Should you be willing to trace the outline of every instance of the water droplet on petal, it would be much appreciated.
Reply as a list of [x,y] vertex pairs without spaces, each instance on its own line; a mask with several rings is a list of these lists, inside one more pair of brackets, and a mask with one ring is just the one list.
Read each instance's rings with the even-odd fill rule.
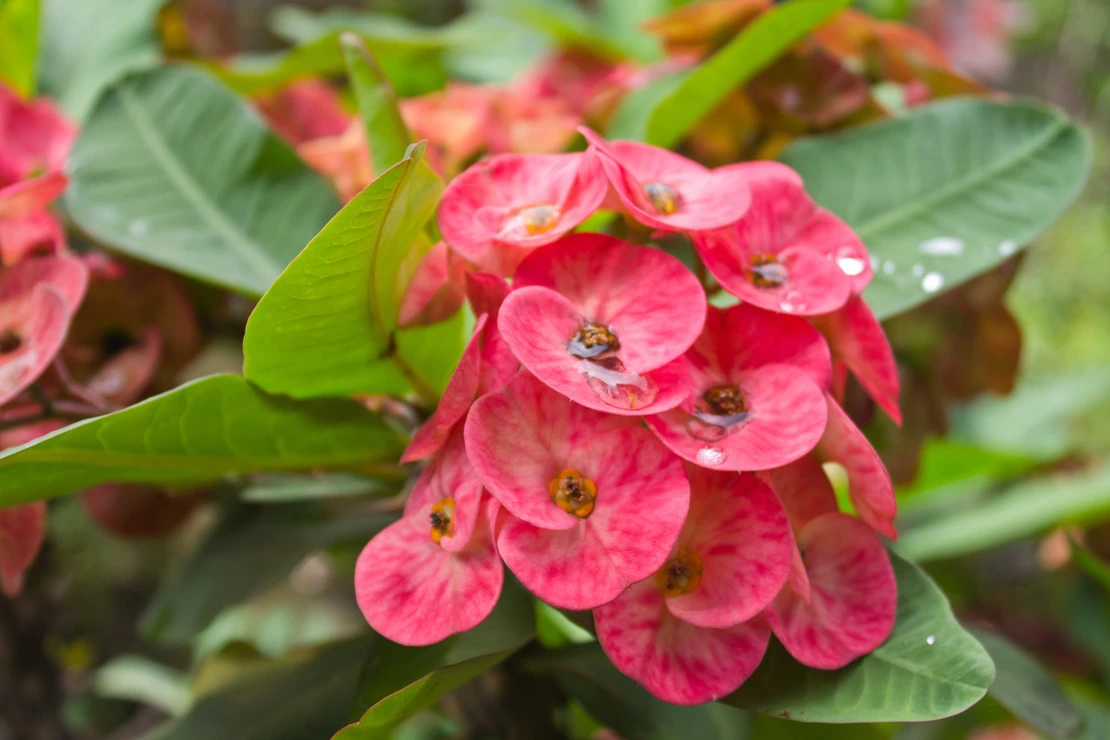
[[837,250],[836,257],[837,264],[846,275],[853,277],[861,274],[867,265],[867,255],[854,245],[841,247]]
[[796,313],[806,310],[807,304],[804,296],[801,292],[794,290],[790,290],[783,298],[780,302],[780,307],[783,312],[790,313]]
[[925,271],[924,265],[920,264],[915,264],[912,269],[912,274],[916,277],[920,277],[924,275]]
[[937,638],[933,635],[929,635],[926,639],[926,643],[931,646],[935,644]]
[[943,275],[937,272],[929,272],[922,278],[921,287],[927,293],[935,293],[943,287],[945,282]]
[[716,467],[721,465],[725,462],[727,455],[721,448],[706,446],[698,450],[696,454],[696,462],[700,465],[711,467]]
[[920,245],[920,250],[926,254],[940,256],[953,256],[961,254],[964,249],[964,241],[953,237],[938,237],[924,241]]
[[1007,257],[1015,253],[1018,247],[1015,241],[1007,240],[999,244],[998,249],[1000,255]]
[[655,399],[658,389],[654,381],[647,376],[626,372],[622,362],[616,357],[582,359],[574,367],[584,375],[590,388],[605,403],[618,408],[633,410],[649,406]]
[[892,260],[888,260],[883,263],[882,268],[883,272],[889,275],[895,273],[895,264]]

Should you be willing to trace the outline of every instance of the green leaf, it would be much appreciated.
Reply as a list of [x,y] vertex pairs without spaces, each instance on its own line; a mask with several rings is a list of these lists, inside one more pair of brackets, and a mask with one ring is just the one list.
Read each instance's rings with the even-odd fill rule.
[[733,90],[743,85],[756,74],[769,65],[810,32],[830,19],[849,4],[852,0],[793,0],[763,13],[737,36],[694,70],[679,76],[663,78],[628,98],[617,113],[609,133],[610,138],[636,139],[667,148],[672,147]]
[[375,175],[379,175],[405,157],[406,151],[411,142],[411,136],[401,116],[393,89],[377,62],[357,35],[352,33],[343,33],[339,38],[349,75],[368,142]]
[[253,503],[286,503],[304,500],[338,498],[360,496],[385,496],[397,493],[402,481],[397,479],[388,480],[343,473],[318,474],[279,474],[255,477],[240,493],[240,500]]
[[633,681],[622,674],[612,665],[598,644],[593,642],[546,653],[526,662],[528,667],[551,673],[562,689],[571,697],[579,701],[593,717],[627,740],[669,740],[673,738],[696,738],[700,740],[743,740],[748,737],[748,719],[743,713],[725,705],[713,703],[690,707],[677,706],[658,700]]
[[92,690],[97,694],[104,697],[137,702],[156,707],[173,716],[179,716],[187,711],[192,701],[187,676],[167,666],[140,655],[120,655],[97,669],[92,682]]
[[330,516],[326,510],[314,505],[290,504],[258,506],[236,505],[225,510],[220,521],[202,542],[193,549],[164,580],[143,615],[140,628],[146,638],[168,644],[187,645],[227,608],[240,603],[280,582],[308,555],[337,545],[349,543],[362,545],[395,518],[379,514],[348,514],[342,517]]
[[815,200],[847,221],[865,242],[878,268],[864,296],[879,318],[891,317],[1000,264],[1051,225],[1081,190],[1091,164],[1090,144],[1082,131],[1058,110],[1028,102],[996,102],[979,99],[954,99],[935,103],[903,117],[831,136],[801,140],[785,151],[782,161],[799,171]]
[[368,637],[330,645],[314,653],[272,662],[263,670],[254,671],[215,690],[196,702],[185,716],[170,723],[151,735],[152,740],[301,740],[329,737],[346,719],[357,684],[362,663],[372,641]]
[[534,637],[531,597],[511,579],[506,581],[501,599],[489,617],[474,629],[433,645],[416,648],[401,646],[381,638],[375,643],[358,698],[360,706],[371,705],[358,722],[350,725],[336,734],[332,740],[384,740],[391,737],[393,729],[404,720],[430,707],[444,695],[484,673],[517,651]]
[[99,241],[126,254],[214,284],[252,295],[261,295],[295,255],[338,209],[338,202],[328,185],[304,165],[289,147],[268,130],[255,111],[201,70],[172,64],[125,79],[108,90],[87,121],[70,157],[71,184],[65,202],[75,221]]
[[300,471],[320,468],[377,469],[384,473],[400,473],[392,464],[403,448],[403,439],[383,423],[382,418],[353,401],[336,399],[302,402],[267,395],[239,376],[225,375],[198,380],[114,413],[80,422],[0,454],[0,507],[52,497],[107,482],[145,482],[187,487],[216,480],[229,474],[268,471]]
[[77,120],[83,121],[105,88],[126,73],[155,66],[161,60],[160,44],[156,30],[157,13],[167,0],[130,0],[122,3],[117,0],[45,0],[41,42],[40,79],[43,94],[58,99],[66,111]]
[[397,332],[397,310],[411,274],[430,244],[420,231],[433,213],[443,185],[423,160],[424,143],[353,198],[288,267],[258,304],[248,321],[244,343],[246,376],[269,391],[299,397],[363,394],[401,394],[414,387],[428,398],[438,397],[462,348],[461,319],[435,326]]
[[953,512],[943,518],[903,530],[897,548],[902,555],[920,561],[957,557],[985,550],[1034,535],[1061,524],[1099,521],[1110,512],[1110,465],[1103,464],[1086,470],[1031,478],[1015,484],[983,502]]
[[1069,534],[1068,539],[1072,560],[1078,567],[1110,593],[1110,564],[1105,563],[1096,555],[1080,544]]
[[807,722],[846,723],[890,722],[915,722],[938,719],[960,713],[983,698],[996,674],[989,654],[957,622],[943,593],[918,566],[891,554],[899,589],[897,622],[887,642],[871,654],[838,671],[824,671],[808,668],[796,661],[774,640],[758,670],[738,691],[726,699],[727,703],[758,713]]
[[34,93],[36,61],[38,52],[41,10],[39,0],[3,0],[0,4],[0,83],[5,83],[23,97],[29,97]]
[[1034,658],[996,633],[980,629],[969,630],[989,653],[997,669],[997,677],[989,692],[1018,719],[1050,737],[1063,739],[1071,736],[1081,722],[1080,714],[1065,695],[1056,679]]

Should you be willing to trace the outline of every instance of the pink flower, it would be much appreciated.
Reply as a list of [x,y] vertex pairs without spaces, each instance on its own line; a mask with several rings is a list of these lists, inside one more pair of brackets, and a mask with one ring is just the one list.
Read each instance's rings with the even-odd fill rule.
[[866,250],[852,230],[833,214],[817,207],[804,190],[801,178],[790,168],[774,162],[754,162],[733,166],[745,176],[751,192],[751,205],[738,221],[726,228],[695,234],[694,242],[705,265],[727,291],[747,302],[771,311],[807,315],[828,313],[842,307],[853,292],[861,290],[871,278],[871,266]]
[[438,211],[438,223],[444,239],[450,247],[483,270],[507,276],[535,248],[555,241],[576,227],[598,209],[604,199],[607,187],[598,162],[594,154],[568,154],[528,155],[505,154],[489,158],[473,165],[451,182],[446,189]]
[[787,508],[804,564],[809,594],[801,594],[793,584],[783,589],[765,613],[777,638],[796,659],[809,666],[824,669],[836,669],[877,648],[886,640],[894,626],[897,604],[897,586],[887,552],[878,537],[865,523],[849,515],[838,512],[832,487],[819,464],[811,458],[805,458],[790,466],[771,472],[766,476]]
[[341,134],[311,139],[297,145],[297,152],[303,160],[331,183],[343,201],[348,201],[364,189],[374,178],[370,151],[362,121],[355,117]]
[[521,263],[514,280],[514,290],[506,300],[497,323],[503,338],[524,366],[546,384],[581,405],[614,414],[639,415],[657,413],[678,405],[689,393],[688,371],[682,355],[698,335],[704,322],[705,298],[699,282],[677,259],[661,251],[632,245],[601,234],[576,234],[536,251]]
[[84,295],[88,279],[87,269],[81,261],[72,257],[44,257],[24,260],[14,267],[0,272],[0,405],[5,404],[34,382],[51,363],[63,344],[72,318]]
[[257,100],[257,105],[273,129],[294,146],[310,140],[338,136],[347,129],[353,117],[344,107],[336,89],[322,80],[306,79],[295,82],[276,93]]
[[584,127],[579,129],[599,156],[606,175],[619,200],[631,216],[641,223],[659,229],[674,231],[695,231],[719,228],[735,222],[742,217],[749,206],[748,178],[743,169],[733,165],[711,170],[676,153],[646,144],[630,141],[606,141],[592,130]]
[[691,489],[690,512],[669,560],[652,578],[634,585],[618,598],[594,611],[598,641],[616,667],[663,700],[678,704],[695,704],[714,700],[736,690],[757,667],[767,647],[770,629],[759,613],[773,600],[786,581],[791,562],[792,538],[785,510],[770,488],[753,476],[688,467]]
[[710,308],[702,334],[686,355],[692,376],[692,389],[679,407],[645,419],[653,432],[678,455],[699,465],[737,471],[765,470],[787,464],[813,449],[825,430],[827,413],[823,390],[829,384],[830,368],[828,349],[820,334],[800,318],[772,314],[745,303],[725,310]]
[[565,101],[557,98],[539,98],[523,96],[511,89],[505,89],[492,96],[492,121],[487,133],[488,144],[487,149],[490,154],[515,153],[530,153],[537,154],[556,153],[564,151],[576,136],[576,130],[581,121],[580,117],[569,110]]
[[476,397],[501,390],[520,365],[497,332],[497,318],[501,303],[510,290],[506,281],[498,276],[482,273],[466,275],[468,293],[472,307],[478,318],[474,331],[452,376],[436,410],[416,433],[401,459],[402,462],[411,462],[428,457],[440,449],[457,424],[465,417]]
[[474,627],[487,617],[498,600],[505,575],[494,545],[492,527],[498,507],[495,501],[484,495],[481,484],[467,460],[459,427],[417,480],[406,506],[404,516],[370,540],[357,561],[355,575],[356,597],[361,611],[375,632],[403,645],[428,645]]
[[438,323],[452,316],[461,306],[465,298],[465,276],[468,270],[468,264],[441,241],[434,245],[422,259],[407,286],[398,314],[398,324],[403,327]]
[[664,563],[677,538],[687,511],[690,489],[681,463],[644,429],[638,419],[601,413],[569,401],[523,370],[511,379],[504,391],[484,396],[475,403],[465,425],[466,450],[483,484],[505,509],[498,526],[497,545],[503,560],[524,585],[543,600],[567,609],[591,609],[614,599],[631,584],[650,576]]
[[400,102],[400,110],[404,121],[415,140],[428,139],[428,155],[430,166],[447,179],[456,175],[466,162],[477,156],[486,146],[486,132],[491,122],[492,111],[491,102],[497,88],[451,82],[444,90]]

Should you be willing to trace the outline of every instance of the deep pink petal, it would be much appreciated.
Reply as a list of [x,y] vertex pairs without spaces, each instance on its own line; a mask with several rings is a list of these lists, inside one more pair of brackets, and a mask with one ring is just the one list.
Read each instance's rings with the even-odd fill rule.
[[52,102],[42,98],[31,101],[24,101],[6,86],[0,84],[0,155],[16,165],[18,179],[24,179],[39,170],[53,171],[62,169],[70,147],[77,134],[76,126],[68,120]]
[[17,303],[6,301],[0,306],[0,330],[6,338],[15,337],[18,343],[13,349],[0,355],[0,405],[7,403],[35,381],[49,366],[64,342],[71,318],[65,299],[52,285],[43,283],[35,287],[25,299]]
[[[638,221],[652,227],[665,230],[694,231],[718,228],[737,221],[749,207],[750,198],[746,173],[732,166],[711,170],[676,153],[646,144],[630,141],[606,141],[589,128],[579,128],[590,144],[591,150],[597,151],[607,177],[625,209]],[[674,213],[666,214],[655,208],[644,191],[644,185],[663,184],[673,189],[678,197],[678,207]]]
[[690,510],[678,541],[679,546],[692,552],[700,559],[703,569],[699,585],[690,593],[666,599],[668,608],[677,618],[702,627],[725,628],[747,621],[762,611],[782,588],[788,576],[793,550],[793,536],[783,506],[768,486],[753,476],[687,466],[691,490]]
[[464,278],[467,266],[465,262],[451,253],[443,242],[439,242],[424,256],[411,278],[404,294],[398,314],[398,326],[424,325],[438,323],[452,316],[461,307],[465,297]]
[[62,171],[51,171],[35,177],[22,180],[6,187],[0,188],[0,219],[24,217],[43,210],[57,197],[63,192],[68,183],[68,179]]
[[837,669],[880,646],[893,630],[897,604],[897,587],[888,554],[877,536],[862,522],[846,514],[832,513],[821,516],[807,524],[799,534],[799,544],[804,554],[810,585],[810,599],[807,604],[789,588],[783,590],[766,612],[776,636],[796,659],[809,666],[822,669]]
[[429,535],[428,518],[432,508],[428,505],[394,523],[370,540],[357,561],[355,575],[356,598],[363,615],[374,630],[388,639],[404,645],[428,645],[472,628],[485,619],[496,605],[503,583],[504,571],[493,542],[488,507],[482,506],[482,514],[466,549],[456,553],[449,552],[434,542]]
[[[453,535],[443,535],[439,545],[448,552],[459,552],[468,545],[479,517],[482,498],[482,485],[466,455],[462,427],[457,425],[437,455],[431,460],[414,485],[405,507],[405,516],[414,515],[441,501],[449,498],[454,500],[453,526]],[[430,534],[430,523],[425,515],[425,531]]]
[[892,481],[888,472],[878,454],[863,434],[831,396],[826,396],[828,424],[817,448],[817,454],[825,460],[836,462],[844,467],[848,477],[849,496],[860,517],[879,533],[891,539],[897,539],[897,532],[893,523],[897,508]]
[[817,209],[814,216],[794,239],[793,246],[811,249],[832,261],[849,277],[853,294],[858,295],[866,288],[872,277],[872,268],[869,254],[862,242],[853,230],[845,223],[833,214],[823,209]]
[[902,419],[898,401],[900,389],[898,369],[891,347],[881,325],[863,298],[857,296],[848,301],[843,307],[833,313],[812,318],[813,323],[826,336],[834,356],[852,371],[868,393],[885,412],[900,426]]
[[[617,353],[627,370],[643,372],[658,368],[681,355],[701,333],[705,317],[705,294],[698,280],[678,259],[659,250],[633,245],[603,234],[584,233],[571,235],[532,254],[520,264],[514,278],[514,287],[541,286],[558,292],[573,305],[583,319],[605,325],[616,334],[621,346]],[[569,335],[561,340],[564,347]]]
[[813,455],[807,455],[785,466],[768,471],[761,476],[767,481],[784,505],[792,526],[797,531],[814,518],[838,510],[834,489],[820,462]]
[[510,287],[506,281],[499,276],[488,273],[468,273],[466,277],[466,292],[473,311],[477,315],[488,314],[489,318],[483,331],[481,358],[481,368],[478,390],[478,396],[501,390],[520,367],[520,363],[513,354],[500,334],[497,321],[501,305],[510,291]]
[[691,705],[715,700],[736,690],[757,668],[767,648],[770,632],[762,616],[726,629],[699,627],[677,618],[667,610],[662,594],[651,580],[633,586],[617,599],[595,610],[594,617],[599,642],[615,666],[660,699],[674,704]]
[[41,211],[19,218],[0,218],[0,260],[5,265],[14,265],[39,252],[54,254],[63,250],[66,245],[65,236],[61,226],[56,217],[48,211]]
[[[610,370],[594,361],[573,356],[567,349],[567,343],[589,318],[582,316],[576,307],[559,293],[544,287],[531,286],[514,290],[505,301],[499,316],[498,330],[513,353],[528,370],[553,389],[582,405],[612,414],[635,416],[657,413],[677,406],[690,393],[689,376],[685,360],[680,357],[660,368],[649,371]],[[623,344],[616,356],[625,350]]]
[[[601,204],[607,191],[607,185],[595,156],[591,153],[539,155],[508,154],[495,156],[472,165],[448,185],[438,210],[438,222],[445,241],[456,251],[483,270],[508,275],[532,249],[559,239],[591,215]],[[519,215],[522,211],[537,206],[553,206],[554,223],[531,234]]]
[[684,406],[644,419],[652,431],[672,450],[685,459],[702,466],[735,471],[757,471],[778,467],[794,461],[814,448],[824,429],[827,415],[823,393],[804,372],[788,365],[767,365],[753,370],[741,372],[733,380],[744,395],[747,408],[745,419],[727,429],[702,422],[692,415],[694,398],[688,399]]
[[46,502],[39,501],[33,503],[0,509],[0,593],[10,598],[19,594],[23,587],[24,572],[34,563],[45,537],[46,513]]

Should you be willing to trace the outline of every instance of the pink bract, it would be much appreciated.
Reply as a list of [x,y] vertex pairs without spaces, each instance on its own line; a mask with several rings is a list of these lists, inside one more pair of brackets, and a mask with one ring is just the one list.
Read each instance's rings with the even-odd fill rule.
[[768,313],[752,306],[743,304],[725,310],[710,308],[703,333],[685,356],[692,376],[692,390],[679,407],[646,419],[648,426],[671,450],[692,463],[724,470],[753,471],[774,468],[792,462],[813,449],[821,437],[826,424],[827,411],[821,384],[827,384],[830,372],[827,348],[819,334],[801,319]]
[[744,301],[775,312],[811,315],[828,313],[842,307],[858,286],[862,288],[870,277],[870,262],[865,248],[852,230],[834,215],[817,207],[805,191],[800,177],[790,168],[774,162],[754,162],[732,166],[744,173],[751,191],[751,205],[739,220],[727,227],[697,234],[693,240],[706,266],[726,290]]
[[573,229],[598,209],[604,199],[607,187],[597,159],[592,153],[538,155],[508,154],[491,157],[474,164],[448,184],[438,210],[438,223],[444,239],[450,247],[481,269],[509,276],[523,258],[535,248],[555,241]]
[[[485,619],[497,603],[505,575],[493,541],[492,524],[497,514],[497,502],[482,493],[481,485],[467,462],[461,441],[454,437],[423,472],[407,505],[405,515],[369,541],[357,561],[355,575],[356,599],[371,628],[391,640],[405,645],[428,645],[472,628]],[[431,534],[435,531],[434,514],[442,515],[446,503],[454,527],[453,534],[443,534],[438,543]]]
[[55,216],[45,209],[25,216],[9,218],[0,217],[0,263],[11,266],[37,253],[55,254],[61,252],[66,246],[64,233],[60,224]]
[[347,129],[353,117],[344,107],[337,90],[327,83],[319,80],[305,79],[291,84],[279,92],[259,99],[258,106],[274,130],[295,145],[314,139],[339,136]]
[[[506,300],[498,321],[500,332],[521,363],[546,384],[580,404],[613,414],[646,415],[672,408],[689,394],[688,375],[682,355],[698,335],[704,322],[705,298],[698,280],[677,259],[658,250],[635,246],[601,234],[576,234],[541,249],[522,262],[515,276],[515,289]],[[601,351],[579,347],[572,350],[572,342],[592,325],[613,336],[619,345],[597,345]]]
[[21,592],[24,581],[24,573],[33,563],[37,556],[45,536],[46,516],[46,502],[39,501],[33,503],[0,509],[0,593],[9,598],[17,595]]
[[711,170],[672,151],[633,141],[607,141],[590,129],[583,127],[579,129],[590,144],[590,150],[598,153],[606,176],[623,206],[637,221],[654,228],[675,231],[697,231],[719,228],[735,222],[747,211],[750,201],[746,175],[734,165]]
[[[37,171],[61,171],[70,147],[77,134],[77,128],[68,121],[51,101],[44,99],[24,101],[12,90],[0,83],[0,160],[3,164],[2,171],[15,173],[15,179],[26,179]],[[0,181],[0,186],[8,184]]]
[[402,327],[414,325],[426,325],[441,322],[452,316],[461,306],[465,298],[465,276],[468,266],[442,242],[438,242],[426,254],[413,274],[406,289],[398,313],[398,325]]
[[[689,486],[681,462],[671,454],[635,419],[601,413],[570,402],[522,369],[501,392],[483,396],[475,404],[465,423],[466,451],[486,489],[505,507],[498,533],[498,549],[510,569],[536,595],[554,605],[571,609],[590,609],[613,599],[631,584],[652,574],[662,565],[678,537],[689,504]],[[569,470],[595,488],[590,508],[576,514],[556,504],[552,490]]]

